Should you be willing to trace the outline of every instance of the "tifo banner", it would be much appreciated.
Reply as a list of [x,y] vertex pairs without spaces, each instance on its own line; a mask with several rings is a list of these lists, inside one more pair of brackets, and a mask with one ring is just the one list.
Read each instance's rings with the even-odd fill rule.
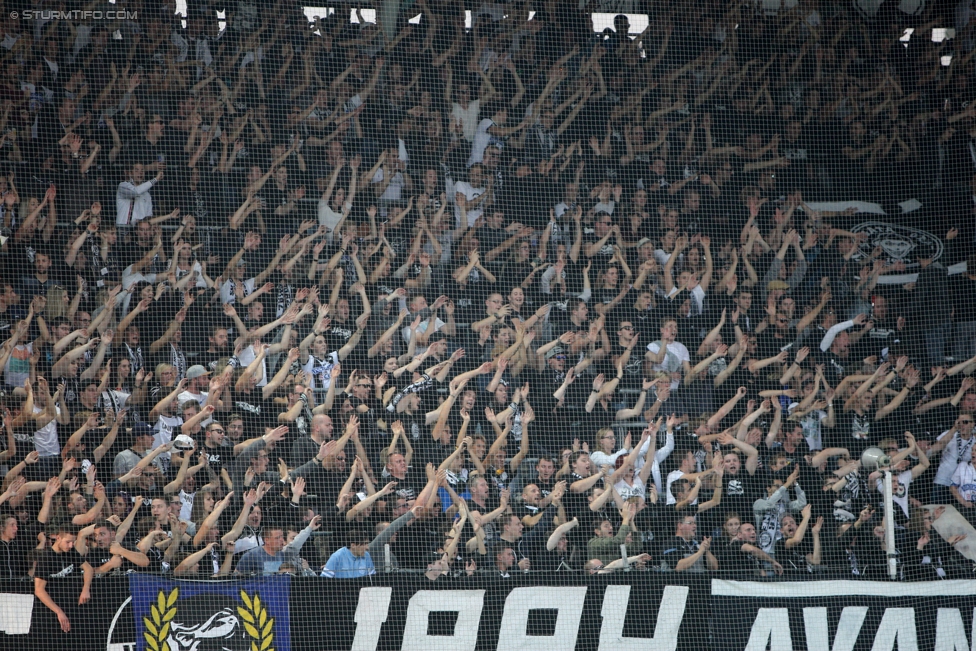
[[129,577],[132,599],[132,611],[138,651],[202,651],[209,649],[268,651],[290,651],[289,576],[284,575],[238,582],[198,582],[174,581],[154,576],[134,574]]
[[[887,264],[904,263],[906,271],[902,273],[894,273],[881,276],[877,282],[884,285],[901,285],[918,281],[919,259],[925,259],[934,262],[941,262],[945,248],[942,235],[909,226],[886,222],[879,219],[865,219],[870,215],[883,217],[888,215],[879,204],[860,201],[838,201],[834,202],[808,202],[808,206],[814,210],[840,212],[853,208],[857,210],[856,222],[850,226],[850,230],[865,237],[859,244],[852,258],[856,263],[864,264],[877,249],[881,250],[880,259]],[[911,213],[923,205],[913,198],[899,204],[904,213]],[[948,275],[963,274],[966,270],[965,261],[947,267]]]
[[[171,581],[149,576],[114,577],[96,581],[84,634],[70,647],[79,651],[133,651],[145,649],[164,651],[281,651],[319,651],[323,649],[449,651],[492,649],[511,651],[700,651],[706,649],[724,651],[968,651],[972,649],[976,584],[971,581],[896,583],[861,581],[749,582],[652,573],[593,576],[566,574],[504,578],[482,577],[432,581],[417,575],[378,576],[371,580],[263,579],[221,582]],[[35,599],[31,608],[29,582],[0,583],[0,649],[43,648],[43,641],[31,634],[30,623],[45,606]]]
[[968,651],[976,633],[973,628],[976,599],[976,583],[968,580],[952,580],[912,584],[841,580],[837,581],[762,583],[712,580],[711,585],[712,649],[728,651],[799,651],[803,650],[892,651]]

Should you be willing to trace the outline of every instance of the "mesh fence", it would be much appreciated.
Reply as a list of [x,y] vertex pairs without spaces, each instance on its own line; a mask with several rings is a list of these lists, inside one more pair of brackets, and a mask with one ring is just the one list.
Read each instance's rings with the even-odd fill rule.
[[321,6],[241,0],[237,2],[3,3],[0,48],[0,311],[3,427],[0,449],[0,637],[5,648],[189,651],[217,649],[970,649],[975,634],[976,466],[972,461],[976,357],[976,109],[972,87],[975,13],[967,1],[513,2],[389,1]]

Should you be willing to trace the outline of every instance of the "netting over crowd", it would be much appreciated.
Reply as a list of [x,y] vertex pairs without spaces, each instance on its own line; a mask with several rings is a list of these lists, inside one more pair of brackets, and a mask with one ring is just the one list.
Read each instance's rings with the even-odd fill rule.
[[[417,570],[433,581],[477,574],[506,579],[527,571],[644,571],[885,579],[887,575],[880,470],[861,469],[861,452],[876,445],[891,456],[899,580],[968,577],[974,564],[958,546],[966,535],[941,535],[939,518],[976,521],[976,459],[972,457],[976,358],[976,193],[973,13],[967,3],[908,16],[886,3],[870,21],[851,7],[808,0],[769,14],[754,2],[655,3],[639,35],[621,14],[601,33],[575,1],[469,5],[447,0],[421,0],[378,25],[345,8],[310,22],[297,2],[195,3],[182,23],[171,6],[139,7],[137,21],[15,20],[7,11],[32,2],[6,2],[0,44],[0,214],[7,237],[0,253],[3,404],[0,577],[34,577],[36,595],[64,631],[84,608],[94,575],[128,570],[197,578],[284,572],[341,579],[387,570]],[[48,585],[73,572],[84,574],[77,604],[54,601]]]

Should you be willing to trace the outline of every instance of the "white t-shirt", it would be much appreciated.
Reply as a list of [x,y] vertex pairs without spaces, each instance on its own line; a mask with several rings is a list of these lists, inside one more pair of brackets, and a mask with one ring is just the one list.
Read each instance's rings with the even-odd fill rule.
[[317,207],[317,215],[319,224],[325,226],[327,230],[326,235],[327,241],[331,243],[333,239],[334,230],[342,219],[344,213],[351,210],[351,203],[347,202],[341,207],[343,212],[335,212],[328,201],[320,198]]
[[[678,503],[672,492],[671,487],[674,482],[683,477],[685,473],[679,469],[671,472],[667,477],[666,488],[666,503],[669,505]],[[690,503],[695,504],[699,503],[697,498]]]
[[[912,482],[913,478],[911,470],[907,470],[893,478],[892,489],[892,499],[902,510],[907,519],[909,516],[909,487]],[[878,479],[876,482],[876,487],[879,492],[883,494],[883,479]],[[969,481],[972,491],[976,491],[976,478],[970,477]],[[969,466],[972,471],[971,464],[965,464]],[[955,483],[955,474],[953,480]]]
[[[406,181],[403,175],[400,171],[396,171],[393,175],[391,180],[381,196],[378,199],[378,201],[389,202],[395,202],[401,200]],[[374,184],[384,181],[384,171],[381,167],[376,173],[370,181]]]
[[976,501],[976,472],[971,463],[959,463],[952,477],[952,486],[956,487],[961,497],[968,501]]
[[827,412],[820,410],[814,410],[806,415],[799,421],[806,441],[810,450],[819,450],[823,449],[822,433],[822,421],[826,420],[828,416]]
[[[227,304],[232,304],[236,303],[235,284],[242,281],[228,280],[221,286],[220,295],[222,303]],[[255,278],[251,278],[243,281],[244,291],[244,296],[250,295],[255,289]]]
[[[256,359],[256,356],[252,345],[250,345],[237,356],[242,368],[246,368],[252,362]],[[261,379],[257,384],[258,387],[266,386],[268,382],[267,371],[267,360],[266,358],[262,360],[262,375]]]
[[622,449],[609,455],[608,455],[601,451],[590,452],[590,460],[598,467],[609,465],[612,469],[615,464],[618,457],[628,454],[628,450]]
[[[688,350],[684,345],[679,342],[673,342],[667,345],[667,352],[662,363],[653,365],[652,370],[656,372],[663,371],[670,373],[682,371],[684,363],[690,362],[690,355]],[[660,341],[655,341],[647,345],[647,350],[655,355],[660,352]],[[670,387],[673,390],[677,390],[681,384],[676,380],[672,380]]]
[[[651,477],[659,493],[663,490],[662,480],[660,470],[660,465],[669,457],[675,446],[674,436],[673,432],[666,432],[666,444],[656,450],[652,463]],[[634,464],[635,470],[635,474],[639,474],[643,468],[645,461],[647,451],[650,444],[650,439],[641,446]]]
[[[700,314],[703,309],[703,305],[706,294],[700,285],[696,285],[690,292],[692,299],[695,301],[697,309],[693,311],[692,315]],[[669,299],[680,291],[675,285],[668,295]]]
[[189,523],[192,512],[195,495],[195,493],[187,493],[181,489],[179,492],[179,496],[181,501],[181,507],[179,519]]
[[473,142],[479,122],[479,116],[481,103],[480,99],[469,102],[467,108],[463,108],[457,103],[452,103],[451,118],[453,123],[460,122],[462,126],[462,134],[465,140],[469,142]]
[[331,382],[331,373],[335,365],[339,364],[338,353],[334,351],[327,354],[325,359],[319,359],[310,354],[308,360],[302,368],[302,370],[311,376],[310,389],[314,390],[319,389],[329,389]]
[[185,403],[191,400],[196,400],[200,405],[202,407],[206,406],[209,395],[208,392],[193,393],[188,390],[178,394],[177,399],[181,409]]
[[[56,456],[60,454],[61,450],[57,430],[57,419],[55,418],[43,427],[34,432],[34,448],[40,456]],[[36,415],[44,411],[41,407],[35,406],[32,412]],[[60,415],[60,408],[56,406],[56,413]]]
[[[466,199],[469,204],[474,199],[480,196],[486,192],[486,188],[473,188],[468,181],[459,181],[455,183],[455,194],[462,194]],[[466,210],[467,214],[468,228],[473,227],[475,222],[483,213],[483,209],[480,203],[478,206],[473,208],[469,206]],[[455,204],[455,213],[456,227],[461,225],[461,209]]]
[[493,138],[492,134],[487,130],[491,127],[496,125],[490,118],[485,118],[479,122],[473,139],[471,152],[466,167],[470,167],[477,163],[483,162],[484,153]]
[[[151,449],[155,449],[172,441],[175,435],[180,434],[180,429],[184,421],[181,416],[175,416],[171,417],[160,415],[154,427],[153,445]],[[170,461],[170,453],[166,452],[159,454],[157,459],[164,470],[168,470]]]
[[633,485],[628,484],[623,480],[616,483],[615,488],[624,501],[632,497],[638,497],[646,501],[646,485],[639,476],[635,475],[633,481]]
[[[418,336],[425,334],[430,320],[424,320],[418,325],[417,330]],[[405,326],[402,330],[402,334],[405,342],[409,344],[411,333],[411,329],[409,326]],[[435,318],[434,331],[437,332],[446,324],[438,318]],[[421,348],[418,344],[417,352],[421,352]]]

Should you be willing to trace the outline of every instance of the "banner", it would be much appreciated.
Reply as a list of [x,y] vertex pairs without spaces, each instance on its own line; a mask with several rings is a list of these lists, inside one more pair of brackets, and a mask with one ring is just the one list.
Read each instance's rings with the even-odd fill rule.
[[[237,651],[320,651],[324,649],[444,651],[502,650],[507,651],[802,651],[968,651],[972,650],[976,583],[967,580],[916,583],[855,581],[736,581],[670,573],[636,572],[604,576],[565,573],[500,577],[480,576],[430,581],[420,575],[394,574],[354,580],[273,577],[243,581],[172,581],[152,576],[109,577],[95,580],[83,634],[73,638],[70,649],[97,651]],[[31,597],[30,582],[2,582],[0,586],[0,649],[43,648],[44,641],[31,634],[31,622],[45,606]]]
[[237,582],[199,582],[177,581],[151,575],[130,574],[129,579],[137,651],[206,651],[210,649],[233,651],[267,650],[290,651],[289,575],[279,575]]
[[[865,264],[875,250],[881,249],[880,259],[887,264],[901,263],[905,264],[905,272],[882,275],[877,282],[883,285],[901,285],[917,282],[920,266],[917,260],[925,259],[940,263],[946,247],[940,235],[910,226],[865,218],[870,215],[888,216],[880,204],[857,201],[843,201],[838,202],[812,202],[808,204],[810,208],[820,211],[843,211],[850,208],[856,208],[859,221],[850,227],[850,231],[867,237],[857,247],[851,259],[856,263]],[[904,214],[917,210],[923,205],[914,198],[899,204]],[[965,273],[967,264],[963,261],[946,267],[949,276]]]
[[758,583],[713,580],[711,586],[712,628],[723,633],[713,637],[711,648],[720,651],[799,651],[803,649],[845,651],[969,651],[972,647],[976,584],[968,579],[920,583],[853,581],[848,580],[805,582]]

